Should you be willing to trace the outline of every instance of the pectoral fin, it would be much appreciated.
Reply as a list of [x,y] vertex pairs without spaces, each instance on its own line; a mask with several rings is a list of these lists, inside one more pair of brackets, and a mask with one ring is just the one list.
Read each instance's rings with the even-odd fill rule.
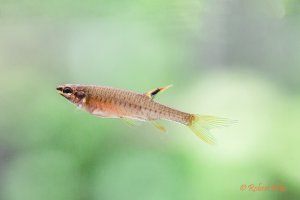
[[157,88],[148,92],[143,95],[145,95],[150,98],[153,99],[154,99],[155,96],[160,92],[162,92],[166,90],[171,87],[173,86],[171,85],[169,85],[164,87],[158,88]]

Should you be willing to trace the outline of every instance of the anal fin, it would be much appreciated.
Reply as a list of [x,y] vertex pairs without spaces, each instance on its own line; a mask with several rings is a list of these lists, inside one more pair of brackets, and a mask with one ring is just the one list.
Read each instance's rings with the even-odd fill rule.
[[166,128],[157,122],[155,121],[153,121],[151,122],[153,126],[163,132],[166,132]]

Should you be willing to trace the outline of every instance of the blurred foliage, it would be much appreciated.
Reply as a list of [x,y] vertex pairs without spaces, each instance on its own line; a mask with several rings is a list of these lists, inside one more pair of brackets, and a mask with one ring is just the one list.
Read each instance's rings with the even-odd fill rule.
[[[69,200],[100,200],[139,199],[145,200],[242,199],[299,199],[300,163],[299,157],[300,79],[299,41],[300,27],[298,23],[300,2],[296,0],[228,1],[183,0],[153,1],[140,0],[134,1],[114,1],[96,0],[80,1],[60,0],[48,1],[26,0],[1,0],[0,5],[0,98],[0,200],[37,200],[44,199]],[[221,116],[239,120],[235,126],[214,131],[219,144],[214,147],[207,146],[185,127],[173,123],[163,122],[169,131],[163,135],[148,124],[142,124],[136,127],[127,127],[122,121],[113,119],[100,119],[80,111],[56,94],[55,86],[62,83],[78,83],[106,85],[129,89],[142,93],[159,86],[174,84],[173,88],[159,96],[157,100],[165,104],[188,112]],[[262,192],[240,191],[241,184],[285,185],[286,192]]]

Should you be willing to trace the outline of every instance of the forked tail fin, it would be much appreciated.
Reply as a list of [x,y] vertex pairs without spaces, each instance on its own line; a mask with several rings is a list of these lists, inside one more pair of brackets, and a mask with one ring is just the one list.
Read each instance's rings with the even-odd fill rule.
[[191,121],[189,125],[188,126],[197,136],[205,142],[209,144],[215,144],[215,139],[213,135],[210,132],[211,129],[221,127],[226,127],[236,122],[234,121],[229,119],[216,117],[212,116],[198,115],[192,115]]

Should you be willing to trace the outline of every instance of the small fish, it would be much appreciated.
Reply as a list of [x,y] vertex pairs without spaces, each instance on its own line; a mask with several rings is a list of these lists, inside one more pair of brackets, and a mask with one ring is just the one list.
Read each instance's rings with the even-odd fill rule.
[[152,122],[155,127],[163,131],[166,129],[155,121],[158,120],[167,120],[179,123],[189,127],[196,135],[208,144],[214,144],[216,139],[209,133],[211,128],[226,126],[232,122],[228,119],[210,116],[192,114],[180,111],[166,106],[154,101],[155,96],[159,93],[162,92],[171,87],[171,85],[155,89],[143,94],[138,93],[126,90],[109,87],[88,85],[70,84],[57,86],[58,93],[77,106],[96,116],[108,118],[119,118],[132,120],[147,121]]

